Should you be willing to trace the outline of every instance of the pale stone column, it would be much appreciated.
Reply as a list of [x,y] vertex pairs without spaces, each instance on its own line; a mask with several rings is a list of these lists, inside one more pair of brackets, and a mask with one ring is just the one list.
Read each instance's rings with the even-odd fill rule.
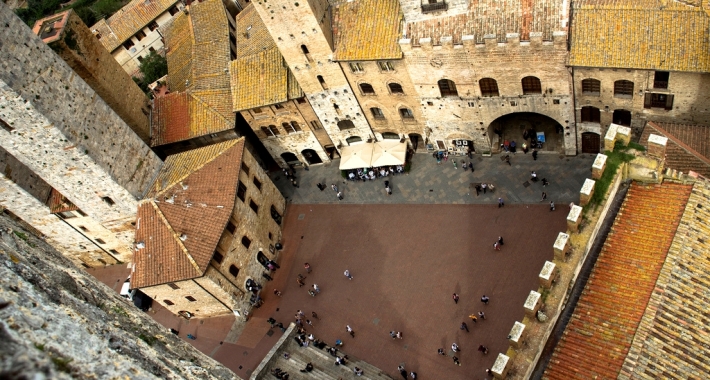
[[541,306],[541,294],[536,291],[531,291],[524,304],[525,314],[529,317],[534,318],[537,312]]
[[557,273],[556,272],[556,264],[547,260],[544,265],[542,270],[539,275],[539,281],[541,286],[546,289],[549,289],[552,285],[556,278]]
[[589,203],[594,193],[595,185],[596,181],[590,179],[586,179],[581,189],[580,194],[580,206],[583,206]]
[[553,246],[554,250],[554,256],[555,260],[564,261],[568,248],[568,243],[569,235],[565,233],[560,232]]
[[571,209],[567,217],[567,221],[568,229],[573,232],[577,232],[582,219],[582,212],[583,208],[574,204]]
[[521,345],[524,338],[524,334],[526,326],[521,323],[516,321],[508,336],[509,341],[512,347],[516,348],[520,348]]
[[616,138],[617,131],[620,126],[620,125],[615,124],[611,123],[609,127],[605,136],[604,141],[604,149],[609,151],[613,151]]
[[623,145],[626,146],[629,144],[631,135],[631,129],[628,127],[623,126],[619,126],[617,130],[616,139],[617,140],[623,142]]
[[647,149],[648,155],[657,158],[662,159],[665,157],[665,153],[667,145],[668,138],[655,134],[651,134],[648,139]]
[[491,369],[491,370],[495,379],[503,379],[506,377],[509,367],[508,365],[510,361],[510,357],[499,353],[499,354]]
[[599,153],[596,157],[594,162],[592,166],[592,178],[596,180],[600,179],[603,173],[606,166],[606,162],[608,157],[606,155]]

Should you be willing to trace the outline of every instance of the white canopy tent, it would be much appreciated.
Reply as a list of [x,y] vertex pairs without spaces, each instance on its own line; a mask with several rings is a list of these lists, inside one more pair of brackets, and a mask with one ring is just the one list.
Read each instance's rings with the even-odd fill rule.
[[374,143],[372,158],[370,166],[375,167],[395,165],[401,165],[405,163],[406,157],[407,147],[406,143],[400,142],[397,140],[386,140]]
[[369,143],[359,144],[350,146],[346,146],[341,149],[341,159],[339,169],[342,170],[346,170],[369,167],[372,158],[373,148],[373,144]]

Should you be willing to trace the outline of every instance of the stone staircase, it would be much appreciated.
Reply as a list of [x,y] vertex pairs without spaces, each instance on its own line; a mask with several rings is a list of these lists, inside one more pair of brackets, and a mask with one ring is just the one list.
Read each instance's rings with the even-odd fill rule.
[[[335,357],[331,356],[327,351],[330,345],[321,350],[312,345],[301,347],[294,339],[298,334],[293,323],[262,363],[252,374],[251,379],[277,379],[272,373],[273,369],[278,368],[290,375],[289,380],[312,379],[320,380],[357,379],[393,379],[376,367],[359,359],[349,356],[347,365],[335,365]],[[300,372],[310,362],[314,367],[313,371],[306,373]],[[354,367],[358,367],[363,370],[363,376],[355,376]],[[338,350],[338,357],[348,354]],[[289,355],[288,359],[283,355],[287,353]]]

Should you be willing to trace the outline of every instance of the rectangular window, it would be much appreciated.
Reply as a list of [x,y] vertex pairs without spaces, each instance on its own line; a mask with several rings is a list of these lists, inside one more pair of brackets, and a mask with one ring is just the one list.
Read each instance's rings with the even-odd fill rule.
[[175,304],[172,301],[165,299],[164,302],[166,305],[171,306]]
[[301,129],[298,123],[296,122],[293,122],[289,123],[283,123],[282,125],[287,132],[288,134],[293,133],[301,131]]
[[140,41],[147,36],[146,35],[142,30],[140,30],[134,35],[138,41]]
[[180,289],[180,287],[174,283],[168,283],[167,285],[171,288],[175,290]]
[[246,191],[247,189],[245,185],[240,181],[238,182],[237,197],[244,202],[245,201]]
[[269,128],[270,132],[273,136],[276,136],[281,134],[278,128],[274,125],[271,125],[267,128]]
[[306,97],[303,97],[296,99],[297,103],[301,104],[305,104],[307,102],[305,98]]
[[662,94],[646,93],[644,100],[644,108],[662,108],[666,110],[673,110],[673,101],[674,95]]
[[155,49],[153,47],[149,47],[149,52],[155,52]]
[[311,121],[310,124],[313,130],[320,130],[321,128],[319,122],[314,120],[315,121]]
[[241,170],[248,176],[250,174],[250,170],[249,166],[248,166],[244,163],[242,163],[241,166]]
[[109,197],[106,196],[102,197],[102,200],[108,204],[110,206],[114,205],[116,203]]
[[394,66],[392,62],[388,61],[378,61],[378,65],[381,71],[394,71]]
[[259,107],[255,107],[257,108],[253,108],[252,111],[255,114],[259,114],[263,112],[263,110]]
[[15,129],[12,127],[6,122],[2,119],[0,119],[0,127],[7,131],[7,132],[11,132]]
[[234,234],[236,231],[236,225],[235,225],[230,221],[229,221],[226,227],[227,231],[228,231],[232,234]]
[[284,108],[284,106],[280,104],[275,104],[274,107],[275,109],[279,110]]
[[128,40],[123,43],[123,47],[127,50],[130,50],[133,46],[134,48],[134,44],[130,38]]
[[172,7],[168,10],[171,16],[176,14],[179,11],[177,7],[175,6]]
[[654,77],[654,83],[653,88],[658,89],[666,89],[668,88],[669,76],[669,72],[663,71],[656,71]]
[[253,179],[253,182],[256,188],[260,190],[261,190],[262,185],[261,181],[259,181],[255,176]]
[[109,252],[115,255],[118,255],[119,253],[118,251],[114,249],[110,249]]
[[361,64],[362,63],[354,62],[350,62],[349,64],[350,68],[353,73],[360,73],[364,72],[363,68]]
[[196,302],[196,299],[194,297],[190,296],[186,296],[185,298],[189,301],[192,302]]
[[67,212],[60,212],[59,211],[58,216],[63,219],[68,219],[75,218],[76,216],[73,212],[69,211],[65,211]]
[[158,23],[154,20],[148,24],[149,31],[155,31],[159,27]]
[[84,226],[77,226],[84,232],[89,232],[89,230]]
[[139,62],[142,62],[144,58],[142,56],[138,56],[136,57]]
[[221,253],[217,252],[214,252],[214,256],[213,257],[214,261],[220,264],[221,264],[224,258],[224,257]]
[[106,244],[105,241],[99,238],[96,238],[95,241],[100,244]]
[[249,205],[252,210],[256,213],[258,214],[258,212],[259,206],[252,200],[250,200],[250,204]]

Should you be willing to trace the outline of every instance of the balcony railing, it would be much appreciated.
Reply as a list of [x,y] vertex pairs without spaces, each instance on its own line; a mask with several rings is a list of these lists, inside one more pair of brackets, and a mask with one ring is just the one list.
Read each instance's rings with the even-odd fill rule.
[[443,2],[438,2],[436,3],[422,4],[422,13],[428,13],[440,11],[444,11],[448,9],[448,7],[447,3]]

